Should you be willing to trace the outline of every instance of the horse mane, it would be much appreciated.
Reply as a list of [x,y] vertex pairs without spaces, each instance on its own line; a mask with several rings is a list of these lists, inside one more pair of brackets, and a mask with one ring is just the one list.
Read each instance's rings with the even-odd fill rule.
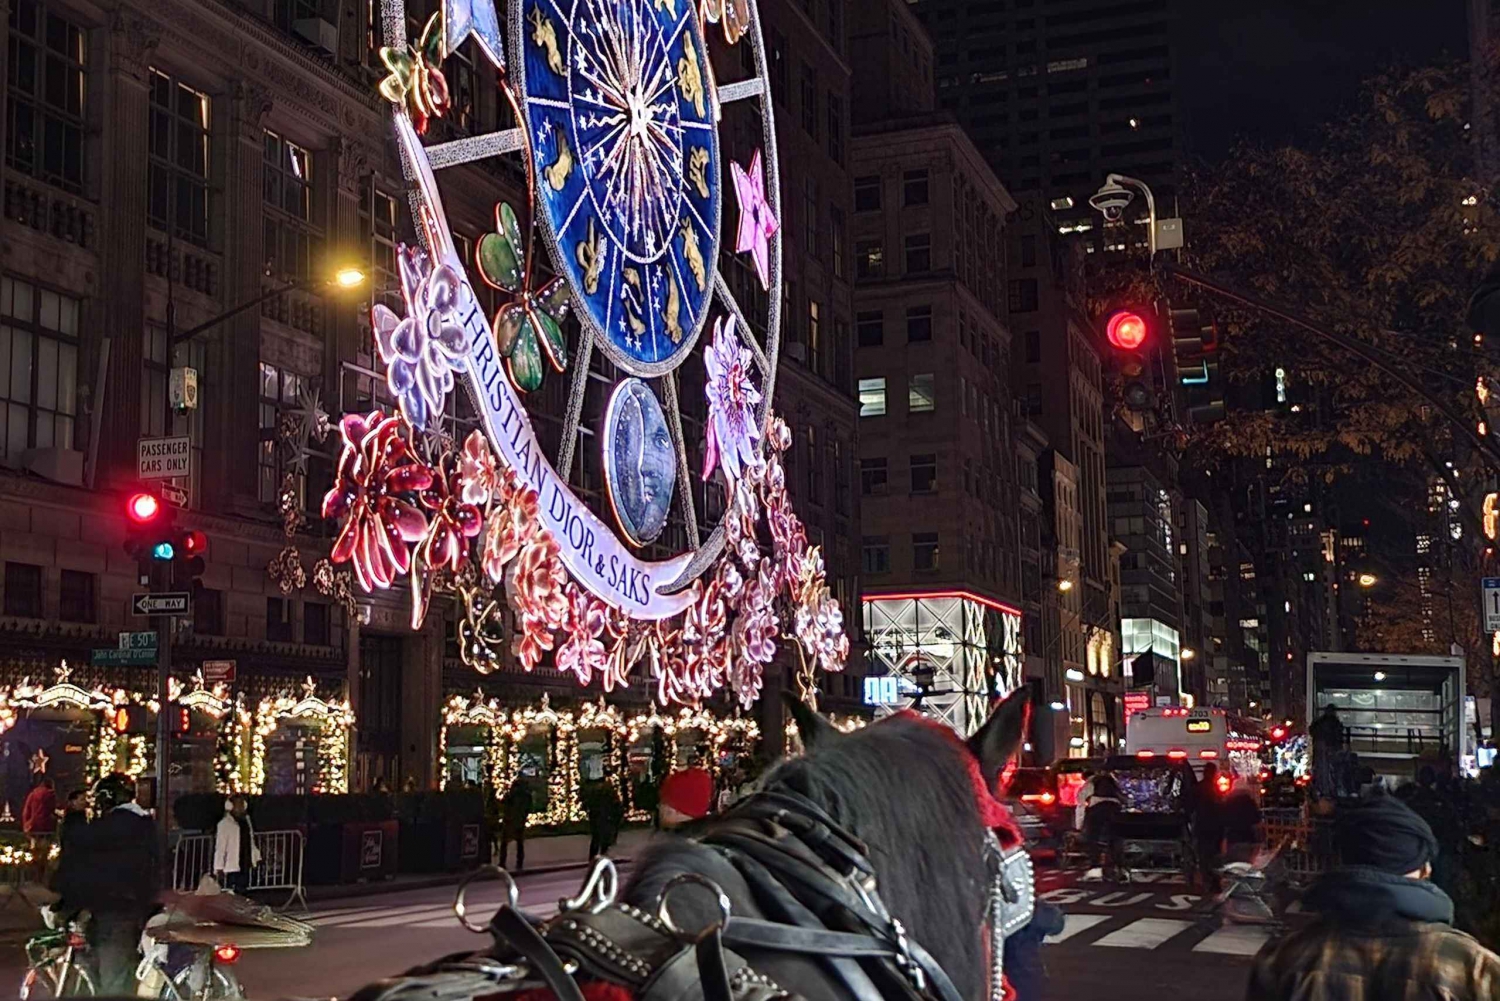
[[[807,797],[867,844],[885,906],[948,972],[962,997],[982,997],[986,986],[986,945],[982,933],[987,886],[983,849],[985,828],[999,826],[1003,840],[1015,824],[986,788],[974,757],[951,729],[905,713],[850,734],[818,742],[806,755],[781,762],[766,777],[763,788],[788,790]],[[626,897],[642,897],[651,887],[660,887],[663,872],[704,869],[704,848],[685,838],[657,838],[640,857]],[[996,824],[998,809],[1005,823]],[[712,832],[713,820],[702,829]]]

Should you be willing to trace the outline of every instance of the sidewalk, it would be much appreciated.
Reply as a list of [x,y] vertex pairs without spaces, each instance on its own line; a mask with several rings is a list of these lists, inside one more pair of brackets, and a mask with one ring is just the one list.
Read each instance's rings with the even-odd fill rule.
[[[306,887],[306,896],[309,904],[330,901],[412,891],[457,885],[471,870],[461,872],[399,875],[393,879],[374,882],[312,886]],[[520,879],[533,875],[585,869],[589,863],[585,861],[569,861],[531,867],[513,875]],[[613,857],[617,863],[629,863],[629,858]]]

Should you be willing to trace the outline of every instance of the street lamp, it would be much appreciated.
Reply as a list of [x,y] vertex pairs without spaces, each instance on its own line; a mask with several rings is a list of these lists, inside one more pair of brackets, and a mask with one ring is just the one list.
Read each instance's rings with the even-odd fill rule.
[[293,280],[267,289],[260,295],[235,305],[223,312],[183,332],[175,332],[174,313],[169,307],[168,326],[169,345],[173,346],[191,339],[228,319],[287,292],[309,289],[323,285],[345,290],[356,288],[364,284],[367,277],[363,269],[346,263],[337,267],[329,277],[322,276]]
[[1192,661],[1196,656],[1196,651],[1192,648],[1183,648],[1180,652],[1180,658],[1184,661]]
[[1066,578],[1057,580],[1057,589],[1059,592],[1066,593],[1072,590],[1074,586],[1073,580]]
[[335,272],[333,282],[341,288],[352,288],[363,284],[366,277],[362,269],[352,266],[346,266],[340,268]]
[[1357,579],[1359,586],[1366,589],[1374,587],[1378,582],[1378,577],[1372,573],[1365,572],[1360,574]]

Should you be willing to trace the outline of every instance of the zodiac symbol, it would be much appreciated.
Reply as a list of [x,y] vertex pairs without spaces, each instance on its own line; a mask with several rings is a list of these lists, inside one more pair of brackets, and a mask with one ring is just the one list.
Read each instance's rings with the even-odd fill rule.
[[623,270],[624,285],[621,289],[621,301],[625,308],[630,329],[638,337],[647,329],[640,315],[640,301],[642,293],[642,285],[639,273],[634,267],[628,267]]
[[604,260],[602,249],[603,239],[597,235],[594,221],[590,219],[588,225],[588,233],[586,239],[578,243],[575,249],[575,256],[579,266],[584,269],[583,284],[585,293],[591,295],[597,293]]
[[676,0],[655,0],[654,8],[659,11],[664,9],[668,11],[671,17],[675,18],[677,15]]
[[664,320],[666,329],[674,345],[680,343],[683,337],[683,331],[680,325],[680,318],[681,298],[676,280],[669,270],[667,277],[668,296],[664,312]]
[[682,219],[680,225],[683,243],[683,253],[700,289],[705,291],[707,278],[704,259],[699,245],[698,234],[688,219]]
[[564,132],[559,130],[557,134],[558,155],[553,164],[543,172],[552,188],[557,191],[562,191],[573,166],[573,157]]
[[547,53],[547,64],[554,73],[560,75],[564,72],[564,63],[559,51],[555,27],[542,13],[540,7],[534,7],[530,20],[534,27],[532,39],[535,44],[544,48]]
[[683,37],[684,54],[677,64],[679,86],[683,97],[692,103],[700,117],[705,116],[705,95],[702,77],[697,62],[696,52],[690,39]]
[[708,198],[710,194],[706,176],[706,168],[709,161],[709,155],[707,150],[701,147],[694,147],[689,155],[688,164],[688,175],[702,198]]

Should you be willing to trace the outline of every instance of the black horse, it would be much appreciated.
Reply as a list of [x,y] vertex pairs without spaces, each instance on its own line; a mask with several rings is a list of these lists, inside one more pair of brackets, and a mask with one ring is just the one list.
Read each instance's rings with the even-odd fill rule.
[[[784,790],[807,798],[867,845],[885,906],[944,969],[963,998],[979,1001],[989,995],[989,941],[986,911],[989,877],[985,856],[987,832],[999,826],[1000,841],[1008,846],[1021,840],[1013,821],[995,799],[1004,773],[1022,742],[1028,708],[1025,688],[999,704],[983,727],[964,743],[947,726],[912,713],[902,713],[850,734],[839,733],[827,720],[798,702],[791,707],[807,752],[780,764],[765,778],[764,791]],[[725,891],[735,915],[765,916],[741,873],[716,850],[693,838],[658,838],[643,853],[623,894],[625,901],[649,910],[668,881],[682,872],[705,875]],[[809,1001],[847,1001],[847,993],[820,958],[741,949],[755,970]],[[716,907],[706,894],[685,892],[671,902],[681,925],[700,928],[714,923]],[[696,835],[712,841],[716,822],[710,820]]]

